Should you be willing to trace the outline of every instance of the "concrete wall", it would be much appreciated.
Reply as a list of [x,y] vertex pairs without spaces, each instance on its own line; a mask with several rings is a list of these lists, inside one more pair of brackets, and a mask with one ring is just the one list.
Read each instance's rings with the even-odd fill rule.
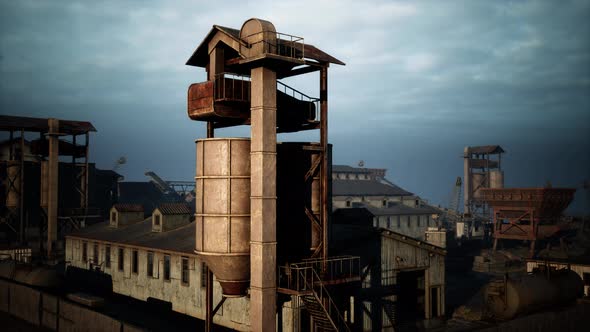
[[[120,244],[111,243],[111,267],[107,268],[104,263],[105,247],[110,244],[101,242],[99,246],[99,263],[104,272],[111,275],[113,282],[113,292],[145,301],[150,297],[172,303],[172,310],[201,319],[205,319],[205,287],[202,287],[202,264],[195,255],[154,250],[154,266],[153,277],[148,276],[147,265],[148,250]],[[214,317],[214,323],[241,331],[250,331],[250,325],[249,300],[245,297],[233,299],[228,299]],[[87,264],[83,262],[81,253],[83,240],[68,237],[66,241],[66,259],[71,265],[82,268],[87,268]],[[181,268],[182,256],[189,259],[189,284],[181,283]],[[170,269],[170,280],[164,280],[164,255],[169,255],[171,260]],[[132,250],[138,250],[138,273],[132,273]],[[214,302],[215,306],[221,299],[221,289],[218,282],[214,282]],[[118,267],[118,248],[124,248],[124,270],[120,271]],[[88,256],[93,258],[93,241],[88,241]]]
[[77,304],[31,288],[6,281],[0,279],[0,310],[37,326],[41,326],[51,330],[66,331],[144,331],[144,330],[119,321],[113,318],[94,311],[90,309]]

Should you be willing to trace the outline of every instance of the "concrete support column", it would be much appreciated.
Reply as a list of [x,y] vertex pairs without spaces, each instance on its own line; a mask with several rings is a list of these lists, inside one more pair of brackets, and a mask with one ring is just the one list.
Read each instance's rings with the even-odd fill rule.
[[251,263],[251,288],[250,307],[251,326],[253,331],[275,331],[276,327],[276,184],[276,72],[260,66],[251,70],[251,251],[250,255]]
[[59,147],[59,119],[49,119],[48,122],[49,128],[48,139],[49,149],[47,179],[48,188],[47,225],[47,256],[51,257],[53,253],[53,243],[57,240],[58,194],[58,187]]

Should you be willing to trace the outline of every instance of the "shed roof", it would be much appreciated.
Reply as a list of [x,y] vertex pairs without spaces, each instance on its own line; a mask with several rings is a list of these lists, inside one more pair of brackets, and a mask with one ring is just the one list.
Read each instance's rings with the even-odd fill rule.
[[144,207],[140,204],[122,203],[118,203],[113,205],[113,208],[120,212],[144,212]]
[[164,215],[174,215],[191,214],[191,211],[189,206],[185,203],[162,203],[156,208]]
[[[39,132],[44,133],[49,131],[48,118],[38,118],[4,115],[0,115],[0,131],[16,131],[23,130],[29,132]],[[90,132],[96,132],[95,127],[89,122],[83,121],[59,120],[59,132],[65,134],[84,134]]]
[[[240,38],[240,30],[213,24],[213,27],[188,60],[187,60],[186,65],[202,67],[205,67],[209,61],[208,43],[213,36],[218,32],[221,32],[240,43],[245,44]],[[344,63],[314,46],[309,44],[303,44],[303,49],[305,54],[305,58],[311,59],[323,63],[332,63],[342,65],[344,65]]]
[[332,190],[333,196],[410,196],[414,194],[405,190],[394,184],[387,184],[374,180],[342,180],[336,179],[332,181]]
[[396,232],[390,230],[385,228],[379,228],[377,232],[380,232],[382,236],[390,238],[419,248],[424,249],[428,251],[442,255],[446,255],[446,251],[445,249],[424,241],[419,240],[415,238]]

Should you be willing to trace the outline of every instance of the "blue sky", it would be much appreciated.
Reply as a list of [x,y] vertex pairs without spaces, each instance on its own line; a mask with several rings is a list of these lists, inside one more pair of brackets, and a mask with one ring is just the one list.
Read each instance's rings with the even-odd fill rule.
[[[590,179],[590,25],[590,1],[281,1],[29,1],[0,0],[0,114],[90,120],[99,131],[92,138],[92,158],[101,168],[111,168],[118,157],[125,155],[129,162],[119,170],[129,180],[145,180],[143,173],[151,169],[166,179],[191,180],[194,175],[194,140],[205,135],[205,126],[186,117],[186,92],[189,84],[206,80],[204,70],[183,65],[214,24],[239,28],[247,18],[258,17],[272,21],[278,31],[299,36],[345,62],[346,66],[331,66],[329,74],[330,122],[329,139],[334,146],[334,163],[355,165],[362,159],[367,167],[389,168],[389,179],[437,204],[446,204],[456,177],[462,175],[462,150],[465,145],[501,144],[507,152],[504,165],[507,186],[540,186],[549,181],[555,186],[580,186],[583,180]],[[316,73],[287,80],[288,84],[310,95],[317,95],[318,77]],[[280,140],[319,140],[318,132],[282,135]],[[249,127],[221,130],[222,136],[249,136]],[[579,197],[575,205],[579,211],[588,208],[588,199]]]

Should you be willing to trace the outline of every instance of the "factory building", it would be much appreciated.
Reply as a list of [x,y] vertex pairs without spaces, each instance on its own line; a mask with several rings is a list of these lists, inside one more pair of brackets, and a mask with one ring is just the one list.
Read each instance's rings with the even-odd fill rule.
[[384,178],[387,169],[378,169],[356,168],[344,165],[334,165],[332,171],[332,191],[333,209],[342,208],[347,208],[363,206],[372,206],[378,208],[385,208],[389,207],[391,203],[399,203],[413,207],[419,207],[425,204],[420,198],[412,193],[405,190]]
[[[334,218],[332,243],[334,252],[343,255],[352,254],[361,256],[362,287],[351,301],[354,305],[354,322],[361,322],[362,331],[396,330],[401,329],[415,330],[432,325],[434,319],[445,315],[445,259],[446,251],[442,248],[390,230],[365,224],[355,223],[360,218],[348,219],[336,214]],[[338,210],[345,211],[350,209]]]
[[[158,206],[150,217],[124,225],[113,225],[107,222],[97,224],[80,230],[66,237],[66,261],[69,266],[84,269],[98,269],[112,278],[112,292],[144,301],[157,300],[170,303],[172,310],[201,319],[205,319],[205,299],[206,271],[194,251],[196,225],[190,221],[191,215],[187,206],[181,203],[169,203]],[[225,302],[214,317],[214,323],[241,331],[250,331],[250,319],[246,297]],[[221,299],[221,287],[215,282],[214,287],[214,302],[219,303]]]

